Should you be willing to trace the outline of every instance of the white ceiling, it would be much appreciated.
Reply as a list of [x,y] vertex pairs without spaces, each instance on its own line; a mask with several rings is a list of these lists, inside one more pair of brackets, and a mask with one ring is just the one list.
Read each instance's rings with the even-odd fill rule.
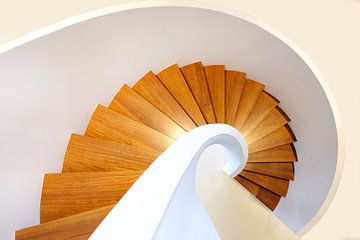
[[107,105],[123,83],[132,84],[150,69],[157,71],[173,63],[186,64],[199,60],[206,64],[226,64],[228,69],[235,69],[247,72],[249,77],[266,84],[266,89],[281,101],[280,105],[292,120],[290,124],[298,140],[296,144],[299,160],[296,164],[296,179],[291,185],[287,198],[282,200],[274,213],[293,230],[298,231],[311,219],[321,206],[331,185],[336,165],[337,155],[337,137],[334,119],[329,103],[315,76],[298,55],[282,42],[271,34],[245,21],[228,15],[207,10],[184,8],[148,8],[128,11],[97,18],[72,26],[38,39],[0,55],[0,151],[1,155],[0,168],[1,217],[0,228],[0,238],[9,238],[15,228],[36,224],[39,218],[39,202],[43,173],[60,171],[68,139],[72,132],[82,133],[93,111],[98,103]]

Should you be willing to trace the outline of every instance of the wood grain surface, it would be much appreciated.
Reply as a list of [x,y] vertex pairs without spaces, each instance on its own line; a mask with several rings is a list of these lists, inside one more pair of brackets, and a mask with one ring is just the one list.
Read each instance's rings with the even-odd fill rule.
[[145,147],[149,147],[155,150],[159,151],[163,151],[167,149],[175,140],[167,136],[125,116],[115,112],[103,106],[99,105],[92,116],[85,133],[86,136],[103,139],[136,146]]
[[66,150],[62,172],[84,172],[107,171],[136,170],[145,170],[161,153],[149,148],[130,145],[109,141],[73,134],[72,134]]
[[262,91],[254,107],[243,125],[240,130],[243,135],[246,136],[268,115],[269,115],[272,110],[277,106],[279,102],[265,91]]
[[93,210],[74,215],[68,217],[62,218],[37,225],[19,230],[15,232],[15,240],[61,240],[65,239],[78,240],[87,240],[97,227],[107,215],[114,206],[115,205],[110,205]]
[[46,174],[44,178],[40,208],[40,222],[42,223],[80,213],[109,205],[116,204],[138,178],[142,173],[142,171],[126,170],[127,171],[109,172],[94,172],[72,173],[50,174]]
[[109,106],[110,109],[126,116],[144,124],[145,125],[174,139],[178,139],[187,132],[172,120],[133,90],[125,84],[120,90],[115,97]]
[[293,163],[247,163],[244,169],[248,171],[262,174],[278,178],[290,180],[294,180],[294,167]]
[[240,173],[240,175],[248,180],[261,186],[262,187],[275,193],[278,195],[285,197],[287,193],[289,185],[289,181],[287,180],[282,179],[269,176],[255,173],[251,172],[245,170]]
[[264,88],[264,85],[260,83],[253,80],[247,79],[246,79],[244,83],[239,103],[234,122],[234,127],[240,130],[253,109],[260,95]]
[[292,142],[297,141],[296,140],[290,128],[285,125],[279,128],[260,139],[256,141],[248,146],[249,153],[253,153],[256,152],[261,151],[279,146],[292,143]]
[[246,74],[242,72],[227,70],[225,72],[225,92],[226,116],[226,123],[232,125],[234,125],[239,104],[245,80]]
[[235,179],[251,193],[257,198],[266,206],[271,210],[275,210],[275,209],[278,204],[280,200],[281,196],[278,195],[246,179],[241,176],[236,176]]
[[210,66],[206,66],[205,65],[204,70],[208,85],[210,94],[217,123],[225,123],[225,69],[224,65],[212,65]]
[[216,123],[215,115],[214,112],[207,82],[203,68],[202,62],[197,62],[181,67],[181,71],[191,91],[194,96],[197,103],[203,115],[208,123]]
[[207,124],[207,123],[192,93],[177,64],[174,64],[163,70],[159,73],[157,75],[160,80],[174,97],[177,101],[192,119],[198,126]]
[[179,125],[183,128],[188,131],[196,127],[196,125],[181,106],[160,81],[153,72],[150,71],[144,76],[134,85],[133,89],[145,99]]
[[294,147],[290,144],[287,144],[280,146],[261,151],[252,153],[251,152],[248,156],[248,162],[292,162],[297,161],[297,156]]

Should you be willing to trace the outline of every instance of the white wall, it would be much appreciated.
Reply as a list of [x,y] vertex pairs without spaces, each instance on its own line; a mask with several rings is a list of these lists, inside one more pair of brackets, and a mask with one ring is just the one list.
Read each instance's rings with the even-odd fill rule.
[[[43,173],[60,170],[67,141],[71,132],[82,133],[93,110],[97,103],[107,104],[120,86],[126,82],[132,84],[149,69],[157,71],[175,62],[186,64],[200,59],[206,64],[224,63],[228,67],[248,72],[248,76],[266,84],[267,90],[280,99],[282,108],[286,111],[292,120],[291,125],[299,141],[296,145],[300,161],[296,166],[296,181],[291,185],[288,197],[280,202],[275,214],[296,232],[317,212],[329,189],[335,168],[337,153],[336,131],[332,114],[329,104],[316,78],[300,58],[288,47],[272,35],[253,25],[232,16],[199,9],[171,8],[154,8],[130,11],[99,18],[73,26],[39,39],[0,55],[0,76],[1,86],[0,93],[1,131],[0,142],[1,162],[0,191],[3,197],[0,211],[6,220],[0,223],[0,233],[8,236],[13,229],[37,223],[39,200]],[[13,212],[22,212],[20,217]]]

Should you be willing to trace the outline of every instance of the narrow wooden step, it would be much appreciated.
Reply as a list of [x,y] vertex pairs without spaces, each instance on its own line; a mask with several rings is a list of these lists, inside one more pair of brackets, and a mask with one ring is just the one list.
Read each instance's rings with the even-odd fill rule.
[[293,144],[288,144],[284,145],[262,151],[251,153],[248,156],[248,162],[292,162],[297,161],[297,157],[295,149],[292,145]]
[[84,172],[107,171],[138,170],[145,170],[160,154],[160,152],[148,148],[118,143],[74,134],[73,133],[68,144],[64,160],[62,172]]
[[227,124],[234,125],[239,104],[245,80],[246,74],[242,72],[226,70],[225,73],[225,92],[226,116],[226,122]]
[[174,139],[178,139],[187,132],[163,113],[142,97],[131,88],[125,84],[120,90],[115,97],[109,106],[110,109],[139,122],[143,123],[145,125]]
[[174,64],[163,70],[159,73],[157,75],[160,80],[183,108],[192,119],[198,126],[207,124],[205,119],[201,111],[184,78],[177,64]]
[[43,185],[40,208],[40,222],[42,223],[80,213],[113,204],[116,204],[142,173],[141,171],[126,170],[128,171],[110,172],[95,172],[73,173],[50,174],[46,174],[44,178]]
[[197,62],[181,67],[181,71],[191,91],[194,96],[201,111],[207,122],[208,123],[216,123],[216,121],[214,113],[210,95],[205,74],[203,70],[203,66],[201,62]]
[[276,210],[275,209],[278,204],[280,200],[281,196],[278,195],[246,179],[241,176],[236,176],[235,179],[251,193],[269,208],[272,210]]
[[247,144],[250,144],[260,139],[284,125],[288,123],[290,120],[283,112],[278,106],[277,108],[273,109],[270,114],[257,125],[255,129],[249,133],[246,137]]
[[136,146],[145,147],[149,147],[155,150],[159,151],[163,151],[167,149],[171,144],[176,141],[171,138],[166,136],[144,125],[125,116],[115,112],[103,106],[99,105],[93,115],[89,123],[85,133],[86,136],[103,139]]
[[278,195],[285,197],[287,193],[289,185],[289,181],[287,180],[282,179],[269,176],[255,173],[251,172],[245,170],[240,173],[240,175],[248,180],[261,186],[262,187],[275,193]]
[[183,128],[188,131],[196,127],[196,125],[176,100],[169,92],[156,76],[153,72],[149,72],[134,85],[133,89],[145,99],[179,125]]
[[294,180],[294,167],[293,163],[247,163],[244,169],[248,171],[262,174],[274,177],[279,178],[290,180]]
[[210,66],[206,66],[205,65],[204,70],[208,85],[210,94],[212,100],[216,121],[219,123],[225,123],[225,69],[224,65],[212,65]]
[[266,92],[262,91],[255,105],[244,124],[241,128],[240,130],[242,134],[246,137],[265,117],[269,115],[272,110],[278,105],[279,101]]
[[247,79],[246,79],[242,90],[241,97],[239,102],[237,111],[234,123],[234,127],[240,130],[253,109],[260,95],[264,88],[264,85],[260,83],[253,80]]
[[57,240],[61,239],[82,240],[87,240],[97,227],[107,215],[114,206],[114,205],[108,206],[85,212],[67,217],[51,221],[41,224],[19,230],[15,232],[15,240]]
[[289,144],[296,141],[296,139],[290,128],[286,125],[279,128],[260,139],[256,141],[248,146],[249,153],[252,153],[262,151],[268,149],[277,147],[282,145]]

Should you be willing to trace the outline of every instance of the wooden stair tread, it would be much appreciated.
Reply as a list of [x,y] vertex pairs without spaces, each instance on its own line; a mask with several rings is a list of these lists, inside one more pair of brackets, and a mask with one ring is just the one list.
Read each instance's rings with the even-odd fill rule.
[[191,91],[188,86],[186,81],[183,76],[177,64],[173,64],[159,73],[157,75],[160,80],[174,97],[177,101],[192,119],[198,126],[206,124],[206,121]]
[[110,205],[93,210],[74,215],[68,217],[62,218],[44,223],[30,227],[15,231],[15,240],[57,240],[61,239],[82,240],[88,239],[102,221],[107,215],[114,206],[115,205]]
[[295,141],[297,141],[296,140],[290,128],[286,125],[279,128],[260,139],[250,144],[249,143],[248,149],[249,153],[252,153],[262,151],[268,149],[277,147],[282,145],[289,144]]
[[294,167],[293,163],[250,163],[248,162],[245,167],[246,168],[243,169],[248,171],[262,174],[274,177],[279,178],[290,180],[294,180]]
[[203,68],[202,62],[197,62],[181,67],[181,71],[191,91],[194,96],[201,111],[207,123],[216,123],[216,121],[214,113],[211,99],[207,82]]
[[241,96],[236,114],[234,123],[234,127],[240,130],[244,124],[246,120],[250,114],[256,103],[259,98],[260,95],[264,88],[264,85],[260,83],[253,80],[247,79],[246,79],[244,83],[242,91]]
[[145,125],[174,139],[178,139],[187,132],[172,120],[159,110],[128,86],[125,84],[120,90],[115,97],[109,106],[109,110],[110,109],[144,124]]
[[42,223],[76,214],[112,204],[116,204],[138,178],[142,173],[142,171],[126,170],[127,171],[109,172],[92,172],[72,173],[50,174],[46,174],[44,178],[43,185],[40,208],[40,222]]
[[225,69],[224,65],[212,65],[210,66],[206,66],[205,65],[204,70],[208,85],[210,94],[217,123],[225,123]]
[[163,151],[167,149],[175,140],[169,137],[125,116],[115,112],[103,106],[99,105],[91,118],[85,133],[86,136],[107,140],[114,141],[121,143],[143,147],[149,147],[155,150],[159,151]]
[[142,147],[124,144],[73,134],[72,135],[69,141],[65,155],[62,172],[83,172],[106,171],[135,170],[145,170],[161,153],[149,148]]
[[246,74],[242,72],[227,70],[225,72],[225,97],[226,113],[225,111],[226,116],[225,119],[227,124],[234,125],[238,108],[245,80]]
[[262,91],[254,107],[243,125],[240,129],[241,133],[246,137],[267,115],[269,115],[272,110],[278,105],[279,101],[266,92]]
[[262,187],[275,193],[278,195],[285,197],[287,193],[289,185],[289,181],[287,180],[277,178],[265,175],[255,173],[251,172],[245,170],[240,173],[240,175],[248,180],[261,186]]
[[284,115],[282,110],[281,109],[277,107],[277,108],[273,109],[268,116],[267,116],[257,125],[255,129],[254,129],[245,137],[248,145],[258,140],[282,126],[288,123],[289,119]]
[[136,83],[133,87],[134,90],[154,106],[161,111],[176,123],[183,128],[188,131],[196,127],[196,125],[193,121],[179,104],[176,100],[169,92],[156,76],[153,72],[150,71]]
[[248,156],[248,162],[292,162],[297,161],[297,158],[296,153],[292,144],[288,144],[280,146],[261,151],[252,153],[251,152]]
[[248,180],[241,176],[236,176],[235,179],[251,193],[257,198],[265,205],[272,210],[275,210],[276,206],[277,206],[280,200],[281,196],[278,195]]

